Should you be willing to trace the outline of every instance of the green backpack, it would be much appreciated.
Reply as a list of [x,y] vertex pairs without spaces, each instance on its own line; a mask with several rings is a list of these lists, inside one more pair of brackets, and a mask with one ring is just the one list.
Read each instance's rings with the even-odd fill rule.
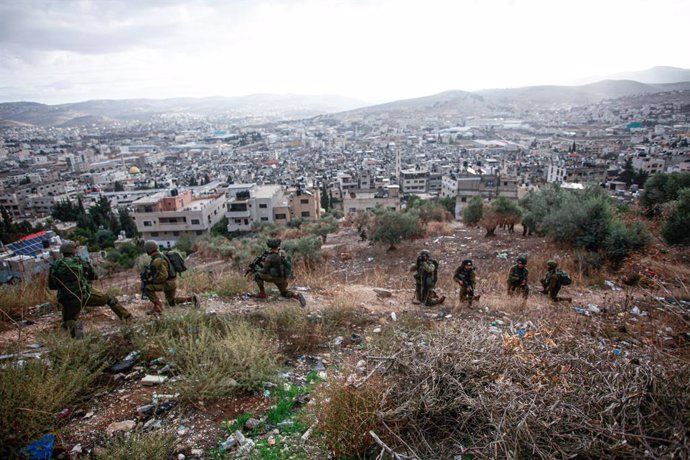
[[170,271],[174,272],[173,277],[186,271],[187,269],[184,257],[180,252],[175,250],[167,251],[162,253],[168,261],[169,265]]
[[84,266],[79,258],[73,257],[67,257],[54,262],[51,266],[49,274],[49,288],[58,291],[58,300],[68,300],[72,299],[81,300],[87,298],[91,292],[91,285],[88,280],[86,275]]
[[566,286],[571,284],[572,280],[568,273],[563,271],[559,271],[558,274],[560,284]]

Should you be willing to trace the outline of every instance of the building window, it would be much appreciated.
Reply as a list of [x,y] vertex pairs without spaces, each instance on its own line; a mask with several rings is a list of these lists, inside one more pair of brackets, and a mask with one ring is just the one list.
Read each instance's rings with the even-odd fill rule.
[[200,224],[200,220],[198,219],[192,219],[191,222],[192,225],[198,225]]
[[174,231],[172,232],[173,236],[179,236],[180,234],[180,232],[178,231]]
[[286,214],[276,214],[275,217],[275,219],[280,220],[285,220],[286,218]]
[[152,222],[150,221],[145,221],[144,220],[143,225],[148,227],[152,226]]
[[268,217],[261,217],[260,220],[263,221],[267,221],[269,220]]
[[301,213],[301,216],[304,217],[310,217],[310,213],[309,211],[305,211]]
[[265,209],[267,208],[267,204],[263,203],[265,204],[259,204],[259,208],[261,209]]
[[300,202],[302,204],[309,204],[309,200],[307,199],[301,199]]
[[151,237],[157,237],[159,236],[159,232],[151,232]]

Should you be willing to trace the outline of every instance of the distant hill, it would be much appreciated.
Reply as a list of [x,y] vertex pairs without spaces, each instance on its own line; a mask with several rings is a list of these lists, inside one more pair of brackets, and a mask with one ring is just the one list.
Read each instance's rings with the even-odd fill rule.
[[52,105],[29,102],[0,103],[0,120],[3,124],[18,123],[39,126],[75,126],[107,123],[119,120],[132,120],[147,121],[158,115],[175,113],[205,116],[225,116],[232,118],[262,117],[266,119],[277,120],[312,117],[320,114],[338,112],[364,106],[363,102],[345,97],[328,95],[318,96],[257,94],[240,97],[218,97],[196,98],[105,100],[94,100],[68,104]]
[[690,81],[690,69],[684,69],[675,67],[663,66],[658,66],[646,70],[629,72],[618,73],[607,77],[608,79],[617,80],[633,80],[641,83],[654,84],[659,84],[683,82]]
[[690,70],[671,67],[656,67],[643,71],[613,75],[603,80],[577,86],[536,86],[517,88],[491,89],[472,92],[452,90],[433,95],[365,107],[361,101],[332,95],[314,96],[259,94],[237,97],[108,100],[96,100],[60,105],[48,105],[31,102],[0,103],[0,126],[20,126],[24,125],[69,127],[89,125],[99,125],[120,121],[132,120],[147,121],[164,114],[187,114],[201,116],[219,116],[235,119],[252,119],[252,122],[298,119],[324,115],[342,118],[358,118],[385,112],[401,116],[490,116],[498,114],[508,115],[526,110],[540,109],[568,105],[582,105],[596,103],[602,100],[675,91],[690,91]]
[[519,88],[492,89],[473,92],[459,91],[448,91],[430,96],[399,101],[353,110],[336,116],[346,118],[364,117],[382,112],[396,112],[401,116],[424,112],[427,115],[489,116],[499,113],[506,113],[568,105],[585,105],[599,102],[605,99],[617,99],[623,97],[654,94],[675,91],[690,91],[690,81],[664,84],[647,84],[626,80],[606,80],[581,86],[535,86]]

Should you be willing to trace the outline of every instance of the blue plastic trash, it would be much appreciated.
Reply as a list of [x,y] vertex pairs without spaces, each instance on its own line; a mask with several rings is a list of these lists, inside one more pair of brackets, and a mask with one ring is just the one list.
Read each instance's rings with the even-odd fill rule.
[[52,456],[55,438],[54,434],[48,434],[31,443],[20,451],[21,456],[29,460],[41,460],[50,459]]

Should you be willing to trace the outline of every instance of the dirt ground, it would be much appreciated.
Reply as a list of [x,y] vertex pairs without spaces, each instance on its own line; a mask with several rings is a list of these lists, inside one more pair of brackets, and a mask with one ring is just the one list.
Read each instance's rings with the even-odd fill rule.
[[[581,273],[569,252],[556,247],[539,237],[523,237],[519,226],[513,235],[499,229],[495,238],[485,238],[482,230],[453,223],[445,234],[402,243],[394,249],[361,241],[354,228],[345,228],[330,236],[321,251],[327,256],[322,271],[309,275],[299,272],[291,285],[306,295],[309,310],[317,311],[344,299],[366,310],[374,320],[362,334],[374,335],[377,326],[390,323],[403,312],[421,314],[432,320],[450,322],[477,319],[486,323],[510,325],[530,321],[623,342],[627,347],[655,346],[674,358],[688,360],[689,354],[690,328],[687,321],[687,305],[668,305],[669,294],[677,284],[664,268],[671,261],[687,260],[687,253],[661,253],[641,261],[659,272],[659,288],[626,287],[621,280],[623,273],[588,278]],[[136,408],[150,403],[154,394],[166,394],[171,391],[169,384],[149,388],[140,383],[144,368],[136,367],[125,375],[110,376],[109,389],[75,409],[59,440],[68,450],[79,443],[85,451],[107,440],[106,429],[112,422],[142,419]],[[224,436],[219,424],[247,411],[262,413],[271,400],[259,394],[202,404],[186,410],[176,405],[164,419],[177,433],[177,451],[188,454],[194,449],[210,450]],[[0,334],[0,354],[19,349],[36,354],[41,332],[60,333],[60,313],[55,307],[37,306],[29,313],[30,320],[20,327],[6,326]],[[442,306],[429,308],[413,304],[414,281],[408,269],[421,249],[427,248],[440,263],[438,293],[448,298]],[[101,289],[116,286],[128,293],[118,297],[135,318],[134,325],[153,320],[146,314],[151,304],[139,298],[137,273],[126,272],[95,285]],[[561,294],[572,298],[572,302],[551,303],[537,288],[543,265],[547,259],[557,259],[574,279],[573,285],[564,288]],[[287,304],[292,301],[273,296],[265,302],[243,296],[231,298],[204,295],[202,307],[208,312],[234,312],[251,313],[273,305]],[[470,308],[460,305],[452,278],[455,269],[466,257],[473,260],[477,271],[480,300]],[[529,257],[531,294],[527,302],[505,295],[507,271],[519,254]],[[82,318],[86,332],[119,333],[120,322],[108,308],[97,308],[83,313]],[[189,265],[213,271],[227,268],[223,261],[199,260],[192,256]],[[296,374],[305,375],[311,368],[295,356],[289,364]],[[391,296],[378,295],[374,288],[386,289]],[[328,362],[328,349],[319,356]]]

